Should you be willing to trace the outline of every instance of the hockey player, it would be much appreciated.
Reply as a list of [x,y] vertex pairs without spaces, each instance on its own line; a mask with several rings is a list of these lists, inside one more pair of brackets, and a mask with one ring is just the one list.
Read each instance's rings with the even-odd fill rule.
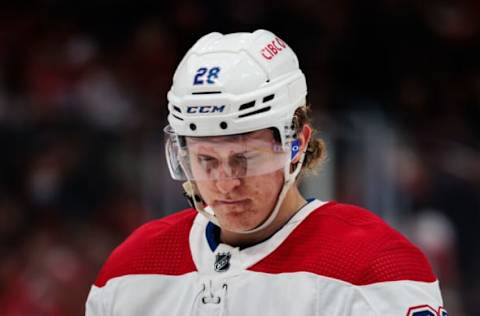
[[138,229],[110,255],[91,290],[86,305],[87,316],[120,315],[179,315],[280,316],[351,315],[446,316],[438,284],[425,257],[415,246],[369,211],[350,205],[304,198],[298,190],[297,181],[300,174],[320,161],[325,151],[322,141],[313,137],[306,106],[307,86],[296,56],[290,47],[278,37],[264,29],[250,33],[221,34],[213,33],[204,36],[188,51],[175,72],[172,87],[168,94],[169,107],[166,148],[168,165],[173,178],[184,181],[184,189],[192,204],[191,208],[146,224]]

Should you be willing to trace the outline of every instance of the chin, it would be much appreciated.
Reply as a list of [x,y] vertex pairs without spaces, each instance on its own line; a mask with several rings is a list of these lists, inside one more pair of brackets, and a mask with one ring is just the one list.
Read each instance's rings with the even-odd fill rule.
[[234,233],[240,233],[254,229],[257,226],[255,225],[256,226],[234,225],[227,225],[225,226],[221,225],[222,229]]
[[231,207],[233,206],[222,207],[220,206],[214,210],[217,215],[217,218],[222,229],[232,232],[242,232],[254,229],[260,225],[265,221],[268,216],[259,216],[260,212],[256,211],[251,207]]
[[220,225],[222,229],[233,232],[242,232],[246,231],[251,230],[258,226],[261,223],[252,222],[251,219],[247,219],[241,220],[243,219],[236,217],[238,216],[232,216],[229,213],[230,217],[228,215],[218,219]]

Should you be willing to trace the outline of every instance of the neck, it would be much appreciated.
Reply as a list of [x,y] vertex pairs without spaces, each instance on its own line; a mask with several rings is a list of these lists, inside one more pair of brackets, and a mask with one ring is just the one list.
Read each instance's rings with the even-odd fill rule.
[[287,221],[297,213],[306,202],[306,201],[300,193],[296,185],[293,185],[287,193],[282,203],[278,214],[271,224],[264,229],[254,233],[248,234],[241,234],[221,229],[220,238],[222,242],[235,247],[240,247],[242,248],[254,245],[267,239],[277,232]]

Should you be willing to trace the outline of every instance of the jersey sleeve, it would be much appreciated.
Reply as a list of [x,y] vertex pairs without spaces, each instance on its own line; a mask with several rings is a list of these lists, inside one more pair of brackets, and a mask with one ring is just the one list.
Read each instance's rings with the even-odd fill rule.
[[[443,303],[438,282],[425,255],[414,245],[399,233],[395,232],[383,240],[383,245],[375,252],[360,282],[361,286],[357,286],[357,294],[371,312],[367,315],[418,316],[447,316],[446,312],[443,308]],[[351,313],[354,315],[361,314]]]
[[385,315],[398,316],[446,316],[447,314],[443,307],[443,303],[439,288],[438,281],[432,282],[406,281],[397,281],[393,282],[383,282],[370,285],[362,286],[357,287],[356,297],[357,301],[361,303],[357,305],[352,304],[352,310],[350,315],[372,315],[381,316]]
[[87,316],[104,316],[114,314],[113,309],[114,302],[117,298],[115,293],[117,288],[122,286],[122,278],[133,275],[151,275],[168,276],[185,274],[196,270],[190,251],[188,239],[191,226],[197,212],[189,209],[174,214],[159,220],[148,222],[137,229],[122,243],[113,251],[103,266],[90,290],[85,307]]
[[85,313],[86,316],[105,316],[109,315],[109,309],[108,304],[109,300],[108,295],[110,288],[103,287],[101,288],[93,285],[90,290],[86,303],[85,308],[86,308]]

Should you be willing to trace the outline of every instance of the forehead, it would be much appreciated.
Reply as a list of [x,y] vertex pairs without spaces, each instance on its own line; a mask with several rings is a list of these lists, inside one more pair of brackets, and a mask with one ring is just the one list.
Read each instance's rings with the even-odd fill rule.
[[212,145],[235,144],[271,144],[275,142],[275,139],[273,131],[269,129],[264,129],[257,131],[248,133],[223,136],[194,137],[186,137],[187,145]]

